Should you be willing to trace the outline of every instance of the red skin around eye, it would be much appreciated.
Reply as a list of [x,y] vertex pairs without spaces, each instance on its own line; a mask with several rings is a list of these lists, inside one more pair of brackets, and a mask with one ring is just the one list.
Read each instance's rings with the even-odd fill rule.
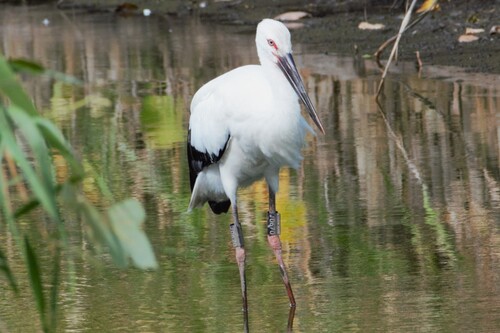
[[278,50],[278,46],[277,45],[274,41],[275,40],[269,39],[268,42],[276,51]]

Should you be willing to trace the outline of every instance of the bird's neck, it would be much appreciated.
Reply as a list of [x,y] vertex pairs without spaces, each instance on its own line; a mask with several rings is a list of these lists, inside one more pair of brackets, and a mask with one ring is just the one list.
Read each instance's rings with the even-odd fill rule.
[[291,95],[296,95],[296,94],[291,85],[288,81],[286,77],[277,64],[271,61],[261,61],[261,65],[265,71],[268,78],[271,84],[272,89],[274,90],[276,95],[285,94],[287,97]]

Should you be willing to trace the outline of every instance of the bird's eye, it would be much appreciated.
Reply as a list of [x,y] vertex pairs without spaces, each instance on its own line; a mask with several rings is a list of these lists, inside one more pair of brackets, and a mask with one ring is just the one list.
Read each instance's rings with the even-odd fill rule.
[[269,46],[273,47],[273,48],[277,49],[276,42],[275,44],[274,40],[270,39],[267,40]]

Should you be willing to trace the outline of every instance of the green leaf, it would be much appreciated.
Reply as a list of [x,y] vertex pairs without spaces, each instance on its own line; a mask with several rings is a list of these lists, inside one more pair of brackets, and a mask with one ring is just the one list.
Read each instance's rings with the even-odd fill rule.
[[37,160],[35,164],[41,171],[41,180],[44,182],[47,189],[52,190],[53,184],[52,161],[50,157],[50,152],[44,139],[36,123],[37,116],[30,116],[25,111],[14,105],[7,108],[7,113],[17,126],[18,133],[22,134],[31,148],[31,150]]
[[32,61],[24,59],[16,58],[18,59],[10,59],[9,58],[8,63],[13,71],[16,72],[23,72],[31,74],[41,74],[45,72],[45,68],[41,65]]
[[43,293],[43,288],[41,275],[37,258],[35,253],[29,242],[28,238],[25,236],[25,248],[26,258],[28,270],[28,275],[37,306],[44,332],[47,332],[46,318],[45,311],[45,299]]
[[118,238],[114,233],[106,218],[98,212],[98,210],[88,202],[86,201],[80,203],[80,207],[79,209],[82,213],[85,219],[85,221],[91,228],[92,233],[90,235],[94,240],[103,245],[108,247],[114,262],[119,266],[123,267],[127,266],[127,259],[125,251],[122,249],[121,244]]
[[142,228],[145,218],[145,213],[143,208],[139,202],[133,199],[128,199],[110,207],[108,211],[108,215],[115,233],[118,238],[125,253],[129,256],[136,267],[143,269],[157,268],[158,265],[151,245],[145,233]]
[[107,218],[96,209],[83,195],[79,194],[75,187],[70,184],[64,184],[62,187],[61,194],[62,202],[67,209],[74,211],[81,215],[88,229],[88,236],[94,245],[106,247],[108,248],[115,264],[122,267],[127,266],[127,257],[121,246],[120,242],[114,232]]
[[[18,218],[28,213],[39,206],[40,204],[39,200],[35,198],[23,205],[17,209],[13,215],[13,217],[17,219]],[[70,177],[66,182],[61,184],[57,184],[54,189],[54,192],[58,195],[60,194],[63,189],[65,185],[76,185],[80,183],[83,179],[83,175],[79,176]]]
[[21,149],[16,139],[10,124],[11,123],[6,117],[4,112],[0,112],[0,133],[2,133],[1,141],[4,149],[10,153],[13,159],[21,170],[25,178],[33,192],[45,209],[51,210],[52,205],[49,198],[50,197],[49,193],[40,180],[24,153]]
[[48,69],[43,66],[42,65],[31,60],[18,58],[16,59],[10,59],[7,61],[12,71],[25,73],[33,75],[44,75],[52,78],[58,81],[74,85],[80,85],[84,83],[77,78],[73,76],[60,72]]
[[80,163],[75,157],[70,146],[58,128],[50,121],[46,119],[37,117],[36,122],[44,138],[48,144],[52,147],[58,150],[59,152],[64,158],[68,164],[72,172],[72,176],[75,177],[82,178],[84,174],[84,170]]
[[[0,172],[0,210],[3,214],[9,228],[9,230],[12,234],[18,246],[22,251],[21,239],[19,235],[19,232],[12,213],[12,205],[10,200],[7,176],[4,172]],[[0,165],[3,165],[3,158],[5,155],[5,146],[0,139]],[[3,115],[0,111],[0,123],[2,114]]]
[[7,279],[10,285],[10,286],[15,293],[18,293],[18,289],[17,284],[10,268],[8,264],[8,260],[0,248],[0,273],[2,270]]
[[34,194],[52,219],[58,220],[58,214],[55,201],[54,190],[52,184],[52,174],[51,170],[52,166],[45,143],[35,126],[31,117],[12,104],[7,110],[8,115],[14,118],[16,122],[20,127],[33,152],[37,158],[37,163],[42,170],[42,175],[40,176],[36,173],[24,152],[19,145],[8,120],[3,113],[0,113],[0,133],[2,133],[2,142],[5,146],[6,150],[10,153],[23,173]]
[[19,82],[17,77],[4,57],[0,55],[0,93],[4,94],[13,104],[18,106],[27,112],[32,115],[38,114],[34,105],[30,97],[26,93],[22,86]]

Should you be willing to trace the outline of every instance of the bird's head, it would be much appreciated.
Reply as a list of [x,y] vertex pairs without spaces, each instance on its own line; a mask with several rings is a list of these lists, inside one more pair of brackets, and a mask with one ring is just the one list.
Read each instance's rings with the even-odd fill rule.
[[260,61],[263,66],[277,66],[287,79],[305,106],[309,114],[314,122],[323,134],[325,133],[323,126],[309,97],[305,89],[303,82],[297,69],[292,54],[292,48],[290,32],[282,22],[270,19],[264,19],[257,25],[256,40],[257,51]]
[[270,61],[277,63],[279,58],[291,53],[292,49],[290,32],[282,22],[270,19],[264,19],[257,25],[256,41],[259,58],[261,63]]

